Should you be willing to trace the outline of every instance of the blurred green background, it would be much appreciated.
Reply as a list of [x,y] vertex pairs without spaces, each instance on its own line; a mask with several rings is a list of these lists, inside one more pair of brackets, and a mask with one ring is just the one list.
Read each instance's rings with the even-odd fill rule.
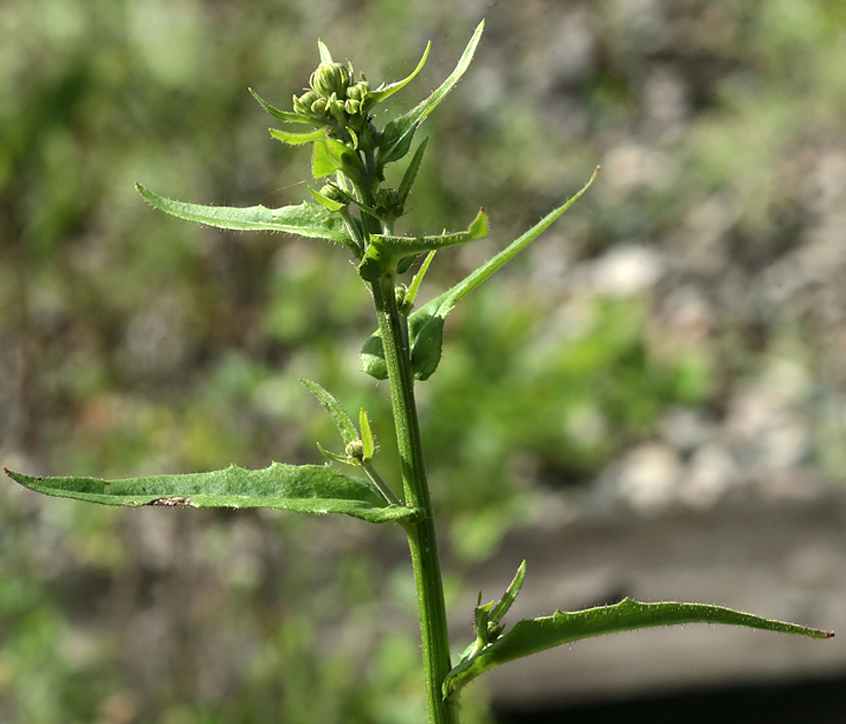
[[[701,505],[765,484],[774,472],[824,486],[843,482],[846,316],[846,5],[812,0],[524,2],[180,0],[6,0],[0,14],[0,463],[29,473],[113,476],[319,461],[315,441],[336,448],[334,428],[297,379],[308,376],[334,392],[351,412],[366,405],[382,448],[383,475],[395,458],[386,388],[361,373],[357,350],[375,326],[367,295],[341,248],[268,234],[229,234],[183,223],[151,210],[132,189],[135,180],[166,196],[203,203],[277,206],[307,199],[308,153],[271,140],[271,120],[247,93],[248,86],[284,109],[318,62],[316,37],[376,82],[405,77],[431,38],[430,62],[392,108],[408,109],[447,76],[481,17],[487,30],[469,74],[419,131],[432,139],[403,232],[464,228],[481,205],[489,209],[492,237],[435,259],[423,300],[458,280],[582,185],[598,162],[604,167],[592,190],[522,257],[469,298],[450,317],[443,365],[419,391],[427,455],[455,596],[463,567],[489,554],[505,531],[554,509],[570,516],[591,507]],[[412,589],[399,531],[348,521],[256,512],[118,511],[38,498],[7,483],[0,485],[0,721],[31,723],[423,722]],[[672,464],[671,481],[658,490],[638,483],[645,450]],[[481,686],[466,699],[465,721],[488,721]]]

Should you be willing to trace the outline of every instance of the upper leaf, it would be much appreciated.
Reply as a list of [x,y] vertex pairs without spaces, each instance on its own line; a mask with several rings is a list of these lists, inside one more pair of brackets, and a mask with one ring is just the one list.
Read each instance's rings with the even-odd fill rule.
[[447,79],[427,98],[410,111],[387,124],[384,129],[384,143],[380,151],[378,162],[381,165],[401,157],[404,153],[397,155],[396,150],[397,145],[410,144],[410,137],[416,128],[443,99],[461,78],[468,68],[480,39],[484,28],[484,20],[477,27],[456,67]]
[[428,42],[423,55],[416,67],[409,76],[402,80],[387,85],[383,85],[367,94],[367,101],[366,106],[368,110],[378,103],[383,101],[401,89],[406,85],[418,74],[425,64],[431,47],[431,42]]
[[500,601],[496,603],[490,614],[490,620],[494,623],[498,624],[507,613],[516,599],[522,587],[525,576],[526,568],[526,561],[523,560],[518,569],[512,581],[507,588],[505,593]]
[[137,507],[147,505],[238,508],[272,508],[312,514],[338,513],[376,523],[407,518],[415,514],[415,509],[397,505],[387,505],[381,493],[369,481],[340,473],[330,466],[305,465],[299,466],[274,463],[265,469],[249,470],[234,466],[215,472],[157,476],[109,481],[83,477],[33,477],[3,469],[10,477],[25,487],[44,494],[103,504]]
[[488,232],[487,218],[484,209],[480,209],[476,217],[466,231],[433,236],[413,237],[374,234],[370,235],[370,244],[359,267],[359,274],[367,281],[375,281],[381,278],[393,277],[397,272],[398,264],[404,259],[417,256],[422,253],[458,245],[484,237]]
[[521,620],[509,631],[476,653],[468,655],[446,676],[442,690],[445,697],[453,696],[464,686],[481,674],[501,664],[574,641],[605,634],[652,627],[691,623],[726,624],[818,638],[831,638],[833,633],[756,616],[718,606],[674,602],[642,603],[627,598],[616,604],[574,612],[557,612],[551,616]]
[[352,420],[339,401],[324,388],[317,383],[301,378],[300,381],[320,402],[335,424],[342,438],[345,446],[361,438]]
[[303,133],[290,132],[271,128],[269,131],[272,137],[289,145],[303,145],[324,138],[326,134],[325,129],[320,128],[314,131]]
[[318,39],[318,45],[321,61],[321,63],[328,65],[332,64],[333,62],[332,56],[328,48],[321,39]]
[[362,407],[360,413],[360,421],[361,439],[363,448],[362,453],[362,460],[367,463],[372,459],[377,449],[367,413]]
[[341,217],[319,204],[310,202],[273,209],[260,205],[249,207],[204,206],[163,198],[136,183],[137,190],[149,203],[163,211],[179,218],[227,230],[260,230],[279,231],[311,238],[318,238],[343,244],[358,254],[358,248],[351,239]]
[[[415,377],[420,380],[425,380],[437,369],[441,356],[443,328],[446,317],[459,301],[525,248],[562,215],[584,194],[596,178],[599,168],[597,168],[592,177],[582,189],[562,205],[552,211],[503,250],[450,289],[432,300],[411,314],[408,319],[409,337],[412,348],[412,365]],[[366,341],[362,349],[363,370],[377,379],[387,379],[387,374],[381,337],[377,330]]]
[[418,147],[403,175],[398,191],[400,204],[404,205],[413,185],[420,167],[423,155],[426,149],[428,142],[428,138],[425,138]]
[[347,145],[333,138],[326,137],[315,140],[313,147],[312,162],[312,172],[315,179],[320,179],[330,175],[340,170],[352,179],[357,177],[361,164],[355,153]]
[[248,90],[264,109],[267,113],[281,121],[288,122],[320,126],[324,125],[315,118],[309,118],[297,113],[287,111],[283,111],[271,105],[258,95],[252,88],[248,88]]

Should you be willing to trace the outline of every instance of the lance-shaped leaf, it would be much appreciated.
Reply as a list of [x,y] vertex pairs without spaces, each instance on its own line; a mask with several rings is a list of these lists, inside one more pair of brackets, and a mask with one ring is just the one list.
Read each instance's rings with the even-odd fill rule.
[[[599,167],[582,189],[562,205],[551,212],[502,251],[450,289],[432,300],[411,314],[408,319],[410,342],[412,346],[412,366],[416,380],[426,380],[436,370],[441,357],[444,321],[449,313],[461,299],[487,279],[525,248],[562,215],[584,194],[596,178]],[[387,379],[387,374],[381,337],[377,330],[365,343],[362,349],[362,359],[364,370],[376,379]]]
[[627,598],[616,604],[567,613],[558,611],[551,616],[519,621],[512,629],[476,653],[462,660],[446,677],[442,690],[445,697],[453,696],[464,686],[481,674],[501,664],[578,640],[606,634],[645,628],[680,624],[701,623],[734,625],[776,632],[801,635],[819,639],[833,637],[833,633],[761,617],[718,606],[674,602],[642,603]]
[[477,27],[456,67],[447,79],[427,98],[410,111],[387,124],[384,129],[384,142],[379,150],[377,164],[381,166],[403,157],[407,151],[415,130],[457,83],[468,68],[484,28],[484,20]]
[[343,455],[338,454],[325,449],[318,441],[317,443],[318,450],[321,454],[328,459],[345,465],[357,466],[360,462],[345,454]]
[[362,461],[367,464],[373,457],[377,449],[375,441],[367,414],[363,407],[360,411],[360,426],[362,445]]
[[333,63],[332,56],[327,46],[323,42],[322,40],[318,38],[318,44],[321,61],[322,64],[329,65]]
[[502,598],[493,608],[489,617],[489,621],[495,624],[499,624],[514,602],[522,587],[525,576],[526,568],[526,561],[523,560],[518,569],[512,581],[507,588],[505,593]]
[[316,203],[310,202],[273,209],[260,205],[249,207],[206,206],[182,202],[161,197],[136,183],[136,187],[142,197],[158,209],[179,218],[227,230],[263,230],[284,232],[310,238],[318,238],[343,244],[358,254],[357,246],[352,241],[341,217]]
[[402,178],[398,191],[400,203],[404,205],[410,192],[420,167],[423,155],[426,149],[428,142],[428,138],[425,138],[418,147]]
[[485,605],[481,604],[482,592],[479,593],[479,600],[474,612],[476,640],[463,653],[459,661],[463,662],[474,657],[487,645],[494,642],[501,634],[505,627],[501,621],[515,600],[522,586],[525,575],[526,565],[525,559],[519,567],[517,573],[500,601],[496,602],[492,601]]
[[305,379],[300,379],[300,381],[319,401],[335,424],[343,440],[345,446],[361,438],[352,420],[338,400],[319,384]]
[[313,125],[322,127],[326,125],[325,122],[315,118],[310,118],[293,112],[283,111],[274,107],[259,96],[252,88],[248,88],[248,90],[263,108],[267,112],[276,119],[286,122]]
[[411,307],[415,300],[420,287],[428,269],[437,251],[432,251],[426,257],[412,280],[404,297],[404,303]]
[[372,482],[340,473],[330,466],[307,465],[301,466],[273,463],[267,469],[249,470],[234,466],[215,472],[157,476],[109,481],[84,477],[33,477],[5,470],[10,477],[25,487],[44,494],[103,504],[136,507],[145,505],[232,508],[271,508],[311,514],[338,513],[376,523],[406,518],[416,514],[413,508],[388,504]]
[[271,128],[269,131],[272,137],[289,145],[303,145],[307,143],[313,142],[325,137],[325,129],[321,128],[311,132],[302,133],[290,132]]
[[377,104],[383,101],[401,89],[406,85],[418,74],[425,64],[431,47],[431,42],[428,42],[423,55],[416,67],[411,74],[404,79],[387,85],[383,85],[375,90],[368,92],[365,103],[366,110],[368,110]]
[[374,234],[370,236],[370,244],[359,267],[359,272],[364,280],[374,282],[380,279],[395,276],[400,262],[420,254],[466,243],[486,236],[488,232],[487,218],[484,209],[480,209],[476,217],[466,231],[432,236],[408,237]]

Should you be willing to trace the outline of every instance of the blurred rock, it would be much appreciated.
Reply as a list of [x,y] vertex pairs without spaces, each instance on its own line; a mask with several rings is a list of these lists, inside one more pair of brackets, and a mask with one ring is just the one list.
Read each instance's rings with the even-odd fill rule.
[[680,454],[687,455],[707,443],[715,436],[717,429],[717,424],[707,413],[699,409],[690,409],[674,408],[667,411],[661,420],[660,427],[662,438],[678,450]]
[[607,296],[616,297],[630,296],[647,290],[654,286],[664,273],[667,265],[665,256],[652,246],[630,242],[617,245],[590,264],[589,275],[591,286],[596,293]]
[[681,460],[675,452],[667,446],[655,443],[649,443],[637,447],[629,451],[618,464],[616,472],[616,488],[619,496],[634,509],[645,514],[656,514],[667,508],[677,497],[684,470]]
[[739,466],[730,452],[725,446],[718,443],[710,443],[697,449],[690,459],[687,472],[679,492],[679,497],[682,503],[693,509],[708,509],[719,501],[721,497],[739,481]]

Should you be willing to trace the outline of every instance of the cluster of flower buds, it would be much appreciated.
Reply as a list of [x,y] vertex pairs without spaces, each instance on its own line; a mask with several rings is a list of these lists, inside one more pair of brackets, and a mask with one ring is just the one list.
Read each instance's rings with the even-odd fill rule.
[[321,63],[310,77],[310,89],[300,96],[293,97],[293,107],[295,112],[330,124],[347,125],[358,115],[363,121],[365,114],[364,104],[371,87],[362,74],[360,81],[354,81],[352,65],[346,67],[339,63]]

